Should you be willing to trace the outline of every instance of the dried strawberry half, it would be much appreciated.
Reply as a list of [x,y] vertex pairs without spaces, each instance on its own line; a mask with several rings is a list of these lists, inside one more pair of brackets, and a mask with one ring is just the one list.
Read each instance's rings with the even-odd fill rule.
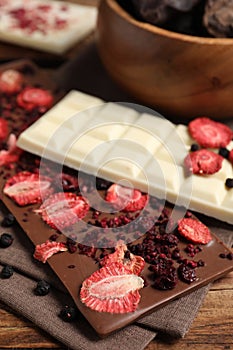
[[212,237],[210,231],[206,225],[196,219],[190,218],[183,218],[178,221],[178,230],[180,234],[181,235],[190,241],[194,243],[206,244],[211,241]]
[[52,106],[54,100],[52,94],[48,91],[42,88],[26,87],[27,88],[23,89],[17,97],[17,101],[18,105],[28,111],[32,111],[34,108],[38,108],[43,112],[44,112]]
[[202,149],[192,152],[185,157],[184,162],[185,167],[190,171],[195,174],[209,175],[217,172],[221,169],[223,160],[223,157],[211,151],[205,149]]
[[84,304],[93,310],[100,312],[106,312],[115,314],[119,313],[121,314],[135,311],[141,298],[139,293],[139,289],[143,288],[144,282],[142,278],[134,274],[126,267],[122,264],[117,262],[103,267],[95,272],[83,282],[80,293],[80,299]]
[[51,185],[52,179],[46,176],[41,176],[37,173],[33,173],[26,171],[22,171],[7,180],[3,190],[4,194],[5,194],[14,200],[19,206],[23,206],[27,205],[41,202],[43,198],[49,195],[53,192]]
[[7,121],[3,118],[0,117],[0,141],[4,141],[7,138],[8,134],[8,125]]
[[142,194],[142,192],[138,190],[122,186],[118,184],[113,184],[108,189],[105,197],[106,201],[112,203],[115,208],[118,209],[122,210],[126,212],[132,212],[143,209],[147,203],[149,198],[147,194]]
[[132,273],[138,275],[141,273],[145,266],[145,262],[143,258],[140,256],[135,255],[129,252],[127,247],[124,243],[120,241],[116,246],[115,251],[114,253],[106,255],[100,262],[101,267],[102,266],[108,266],[113,263],[117,262],[121,263],[128,268],[131,272]]
[[9,69],[0,73],[0,91],[5,94],[9,95],[17,93],[21,90],[23,82],[23,75],[19,72],[13,69]]
[[43,220],[52,228],[61,230],[66,227],[68,227],[74,224],[84,217],[85,217],[89,209],[89,205],[84,197],[75,194],[70,192],[59,192],[54,194],[53,194],[46,199],[40,207],[39,209],[35,210],[35,212],[41,214]]
[[41,244],[42,245],[36,245],[36,247],[33,256],[36,259],[44,263],[53,255],[59,252],[63,252],[68,250],[68,249],[64,243],[60,242],[51,241],[47,240],[46,242]]
[[233,135],[232,130],[227,126],[219,122],[214,121],[206,117],[201,117],[195,119],[188,124],[188,129],[192,137],[197,141],[200,146],[207,148],[215,148],[226,147],[231,140]]

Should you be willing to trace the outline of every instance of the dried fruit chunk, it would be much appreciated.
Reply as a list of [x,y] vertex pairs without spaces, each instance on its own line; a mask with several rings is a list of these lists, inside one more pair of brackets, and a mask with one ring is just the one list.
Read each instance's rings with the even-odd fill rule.
[[233,149],[231,150],[230,151],[228,155],[228,159],[232,164],[233,166]]
[[231,129],[227,126],[221,123],[217,122],[205,117],[201,117],[195,119],[188,124],[188,129],[192,137],[198,142],[200,146],[207,148],[215,148],[226,147],[232,139],[233,134]]
[[124,210],[124,211],[128,212],[132,212],[143,209],[148,201],[148,195],[146,194],[142,194],[139,190],[133,189],[119,185],[120,184],[114,184],[112,185],[111,185],[107,192],[105,197],[106,201],[107,201],[113,204],[116,209]]
[[18,162],[20,156],[22,152],[22,150],[17,147],[16,144],[16,137],[14,134],[10,134],[8,139],[7,142],[7,150],[3,149],[0,152],[0,166],[8,165],[14,163]]
[[17,101],[18,105],[28,111],[32,111],[35,108],[39,108],[41,112],[44,112],[52,106],[53,102],[53,98],[52,94],[48,91],[40,88],[28,87],[26,87],[17,97]]
[[59,229],[60,230],[66,227],[68,227],[74,224],[81,219],[86,215],[89,209],[89,205],[85,199],[81,196],[77,196],[76,194],[69,192],[60,192],[51,195],[45,200],[38,210],[34,210],[41,215],[43,220],[51,227],[55,229]]
[[53,190],[51,187],[51,181],[50,177],[40,176],[36,173],[32,173],[28,171],[22,171],[7,180],[3,190],[4,194],[5,194],[14,200],[19,206],[23,206],[27,205],[41,202],[43,197],[47,196],[53,192]]
[[0,117],[0,141],[4,141],[7,138],[8,134],[8,125],[7,121],[3,118]]
[[48,239],[46,242],[36,246],[35,251],[33,255],[34,258],[44,263],[53,255],[59,252],[63,252],[68,250],[65,244],[61,242],[49,241]]
[[143,288],[144,282],[142,278],[133,274],[121,263],[112,263],[111,265],[105,266],[95,272],[83,282],[80,293],[80,298],[83,303],[91,309],[99,312],[120,313],[126,313],[135,311],[140,300],[139,289]]
[[115,251],[114,253],[106,255],[100,262],[101,267],[102,266],[108,266],[113,263],[117,263],[115,262],[121,263],[128,268],[131,272],[132,273],[138,275],[141,273],[145,266],[145,262],[143,258],[140,256],[135,255],[129,252],[127,247],[124,243],[120,242],[116,245]]
[[195,219],[191,218],[184,218],[178,221],[178,230],[181,235],[187,239],[195,243],[207,244],[212,239],[210,231],[206,225],[205,225],[201,222]]
[[13,69],[7,69],[0,74],[0,92],[9,95],[17,93],[21,90],[23,81],[23,75],[19,72]]
[[184,160],[184,166],[190,171],[195,174],[208,175],[213,174],[217,172],[221,169],[223,160],[223,157],[211,151],[205,149],[201,149],[187,155]]

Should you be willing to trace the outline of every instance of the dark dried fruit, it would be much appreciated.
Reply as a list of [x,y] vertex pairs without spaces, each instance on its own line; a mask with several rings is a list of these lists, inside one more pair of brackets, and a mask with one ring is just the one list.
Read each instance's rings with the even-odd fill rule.
[[178,270],[178,275],[181,280],[186,283],[190,284],[196,280],[197,278],[196,273],[194,268],[187,264],[183,263],[184,264],[180,264],[177,270]]
[[231,188],[233,188],[233,178],[227,178],[225,182],[226,187]]
[[10,265],[6,265],[2,268],[1,273],[0,275],[2,279],[7,279],[11,277],[13,275],[14,271],[13,267]]
[[13,242],[13,238],[11,234],[5,233],[3,233],[0,237],[0,247],[2,248],[6,248],[10,246]]
[[196,219],[190,218],[183,218],[178,221],[178,230],[180,234],[181,235],[187,239],[195,243],[207,244],[212,239],[210,231],[206,225]]
[[201,117],[195,119],[188,124],[188,129],[192,137],[197,141],[200,146],[207,148],[215,148],[226,147],[232,139],[232,131],[229,127],[224,124],[217,122],[205,117]]
[[72,322],[76,320],[78,316],[78,312],[77,308],[73,307],[74,306],[65,305],[61,310],[59,314],[59,316],[63,321],[68,322]]
[[77,190],[78,188],[78,181],[77,177],[75,177],[71,175],[64,173],[60,173],[62,174],[57,175],[55,181],[57,184],[60,190],[62,190],[72,192]]
[[3,219],[1,223],[1,226],[4,227],[11,227],[15,222],[16,221],[14,215],[10,213],[8,213]]
[[184,161],[184,166],[190,171],[194,174],[204,175],[208,175],[213,174],[217,172],[221,169],[223,160],[223,157],[211,151],[205,149],[201,149],[194,152],[189,153],[185,158]]
[[219,156],[220,154],[223,158],[228,159],[230,151],[226,148],[224,147],[222,147],[220,148],[218,154],[219,152]]
[[192,144],[190,148],[190,151],[193,152],[199,150],[199,145],[197,144]]
[[38,281],[37,285],[34,291],[36,295],[40,296],[44,296],[48,294],[50,291],[50,284],[44,280],[39,280],[41,281]]

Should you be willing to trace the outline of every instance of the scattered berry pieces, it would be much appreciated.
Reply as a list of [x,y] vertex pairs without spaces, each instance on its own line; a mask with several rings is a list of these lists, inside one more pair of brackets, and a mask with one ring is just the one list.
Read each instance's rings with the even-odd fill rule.
[[22,150],[17,147],[16,144],[16,137],[14,134],[10,134],[8,139],[7,142],[7,149],[2,149],[0,152],[0,166],[8,165],[10,164],[17,163],[22,152]]
[[38,260],[44,263],[52,256],[57,253],[67,251],[67,248],[65,244],[60,242],[51,241],[47,240],[46,242],[36,246],[35,251],[33,257]]
[[116,209],[119,209],[128,212],[132,212],[143,209],[147,203],[149,198],[147,194],[143,194],[138,190],[133,189],[122,186],[118,184],[114,184],[110,186],[110,187],[107,191],[105,199],[107,200],[105,201],[112,203]]
[[19,72],[13,69],[8,69],[0,73],[0,92],[1,92],[7,95],[15,94],[19,92],[21,90],[23,82],[23,75]]
[[6,265],[2,268],[0,276],[3,279],[7,279],[11,277],[13,275],[14,271],[13,267],[10,265]]
[[215,148],[226,147],[232,139],[232,130],[227,126],[221,123],[217,122],[205,117],[201,117],[195,119],[188,124],[188,129],[192,137],[197,141],[200,146],[207,148]]
[[117,313],[126,313],[135,311],[140,300],[140,295],[138,291],[139,289],[143,288],[144,282],[142,278],[136,275],[132,274],[130,270],[120,263],[114,263],[103,267],[95,272],[83,282],[80,293],[81,301],[87,306],[93,310],[100,312]]
[[180,279],[184,282],[190,284],[196,280],[197,278],[195,269],[191,266],[187,264],[180,264],[178,268],[178,274]]
[[210,231],[206,225],[205,225],[201,222],[195,219],[191,218],[183,218],[178,221],[178,230],[180,234],[188,240],[193,242],[196,243],[206,244],[211,241],[212,237]]
[[77,308],[73,307],[74,306],[65,305],[61,310],[59,314],[59,316],[63,321],[68,322],[72,322],[76,320],[78,315],[78,311]]
[[3,233],[0,237],[0,247],[2,248],[6,248],[10,246],[13,242],[14,239],[13,238],[11,234],[7,233]]
[[28,87],[25,88],[25,89],[21,91],[19,95],[17,97],[17,102],[19,106],[23,108],[27,111],[31,111],[36,108],[38,108],[42,111],[44,112],[46,111],[52,106],[53,102],[53,98],[52,94],[48,91],[40,88]]
[[65,173],[63,173],[58,175],[57,174],[55,181],[59,189],[62,190],[72,192],[78,189],[78,181],[77,177],[75,177]]
[[39,296],[43,296],[47,295],[50,291],[50,284],[44,280],[39,280],[41,281],[38,281],[36,288],[34,290],[35,294]]
[[3,219],[1,223],[1,226],[7,228],[5,227],[10,227],[14,225],[15,221],[16,221],[14,215],[12,213],[8,213]]
[[49,177],[41,176],[39,174],[26,171],[18,173],[9,179],[7,181],[2,192],[14,200],[19,206],[24,206],[29,204],[40,203],[42,200],[44,198],[53,192],[53,190],[51,187],[51,181],[52,181]]
[[184,166],[190,171],[194,174],[207,175],[213,174],[217,172],[221,169],[223,160],[223,157],[211,151],[205,149],[201,149],[190,153],[185,157],[184,162]]
[[0,117],[0,141],[5,141],[8,135],[8,125],[7,121],[3,118]]
[[34,210],[41,215],[43,220],[52,228],[62,230],[63,228],[71,226],[77,222],[84,217],[87,213],[89,209],[89,205],[83,197],[70,192],[60,192],[52,195],[45,200],[38,210]]

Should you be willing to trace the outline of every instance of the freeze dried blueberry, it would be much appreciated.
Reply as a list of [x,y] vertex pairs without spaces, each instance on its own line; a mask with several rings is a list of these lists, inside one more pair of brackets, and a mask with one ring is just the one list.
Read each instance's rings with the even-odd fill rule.
[[11,227],[15,222],[15,218],[13,214],[9,213],[3,218],[3,219],[1,223],[1,226],[4,227]]
[[12,266],[10,265],[5,265],[2,269],[1,274],[2,275],[0,275],[2,279],[7,279],[11,277],[13,275],[14,271]]
[[229,154],[230,152],[227,148],[223,147],[222,146],[219,150],[218,154],[219,152],[219,156],[220,155],[226,159],[228,159]]
[[226,187],[231,188],[233,188],[233,178],[227,178],[225,182]]
[[50,286],[49,283],[44,280],[39,280],[41,281],[38,281],[37,285],[34,291],[35,291],[35,294],[39,296],[44,296],[48,294],[50,290]]
[[190,151],[193,152],[198,150],[199,149],[199,145],[197,144],[192,144],[190,148]]
[[61,310],[59,314],[59,316],[63,321],[67,322],[71,322],[75,320],[77,318],[78,312],[76,308],[71,306],[65,305]]
[[3,233],[0,237],[0,246],[1,248],[5,248],[9,247],[12,243],[13,242],[13,238],[11,234],[5,233]]

